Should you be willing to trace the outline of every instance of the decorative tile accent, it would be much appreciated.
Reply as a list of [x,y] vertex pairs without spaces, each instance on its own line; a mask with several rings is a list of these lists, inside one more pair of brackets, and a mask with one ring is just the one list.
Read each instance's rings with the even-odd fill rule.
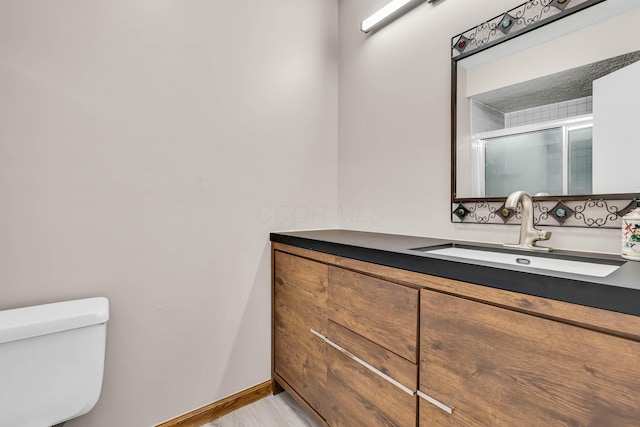
[[564,10],[566,6],[570,3],[570,0],[554,0],[550,2],[549,5],[557,8],[561,10]]
[[569,218],[574,215],[574,211],[563,203],[564,202],[560,201],[551,209],[550,213],[561,225]]
[[[538,225],[590,228],[621,228],[621,217],[637,207],[640,195],[632,200],[616,200],[592,199],[577,201],[534,201],[534,223]],[[455,208],[452,213],[452,222],[460,222],[482,224],[520,224],[521,210],[520,204],[515,212],[505,208],[503,202],[472,201],[454,204]],[[458,211],[465,214],[461,217],[457,214]]]
[[586,7],[604,0],[530,0],[496,17],[462,33],[452,38],[451,51],[452,58],[469,54],[474,51],[494,44],[504,38],[528,31],[546,21],[550,22],[567,15],[580,6]]
[[[610,201],[604,200],[587,200],[576,206],[574,217],[583,221],[584,224],[589,227],[605,227],[607,223],[616,222],[616,228],[621,227],[621,217],[625,215],[620,213],[621,209]],[[636,203],[635,198],[633,203]]]
[[459,204],[453,211],[452,213],[456,215],[460,220],[460,221],[464,221],[465,216],[466,218],[470,211],[463,205]]
[[500,214],[496,210],[496,207],[487,202],[480,201],[468,207],[468,213],[467,217],[472,221],[476,223],[489,223]]
[[462,35],[457,39],[457,40],[453,47],[455,49],[461,54],[465,51],[465,49],[469,47],[471,40]]
[[505,203],[503,203],[501,207],[496,210],[500,213],[500,218],[506,223],[508,222],[510,218],[516,214],[516,212],[514,209],[505,207]]
[[514,22],[515,24],[516,18],[512,16],[508,13],[505,13],[500,23],[497,28],[505,34],[508,34],[511,29],[513,28],[513,26]]

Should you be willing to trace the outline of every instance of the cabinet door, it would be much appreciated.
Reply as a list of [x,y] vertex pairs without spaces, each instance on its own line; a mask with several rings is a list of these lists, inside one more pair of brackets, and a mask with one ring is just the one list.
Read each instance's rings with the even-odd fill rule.
[[421,296],[420,393],[451,407],[454,411],[450,414],[420,398],[420,426],[542,426],[640,426],[640,343],[571,325],[449,295],[423,290]]
[[327,398],[325,389],[327,372],[326,357],[326,345],[324,341],[312,333],[312,329],[325,335],[328,267],[323,264],[281,252],[275,252],[274,273],[274,372],[287,382],[301,397],[319,413],[323,413]]

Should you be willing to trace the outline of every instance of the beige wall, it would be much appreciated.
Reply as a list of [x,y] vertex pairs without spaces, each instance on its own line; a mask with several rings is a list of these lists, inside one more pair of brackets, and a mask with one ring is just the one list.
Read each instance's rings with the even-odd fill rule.
[[[365,212],[375,209],[382,214],[373,220],[341,225],[345,228],[491,242],[516,241],[518,232],[515,227],[496,225],[451,224],[450,216],[450,41],[453,36],[520,4],[524,0],[485,0],[481,1],[443,0],[429,4],[425,2],[378,32],[365,35],[359,31],[359,21],[385,4],[387,0],[340,0],[339,4],[340,36],[339,153],[339,204],[342,210],[357,208]],[[549,245],[554,247],[619,253],[620,231],[549,227],[553,234]]]
[[331,227],[335,225],[337,182],[337,2],[323,0],[117,1],[81,0],[1,0],[0,9],[0,309],[99,295],[111,299],[104,386],[100,401],[91,413],[67,425],[71,427],[147,427],[264,381],[270,377],[270,271],[268,231]]

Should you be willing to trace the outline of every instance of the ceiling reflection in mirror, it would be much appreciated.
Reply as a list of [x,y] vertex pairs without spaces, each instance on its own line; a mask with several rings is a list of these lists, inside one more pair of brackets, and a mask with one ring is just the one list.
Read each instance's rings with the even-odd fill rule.
[[[640,23],[640,0],[573,1],[582,4],[581,10],[496,45],[469,53],[456,50],[456,43],[482,45],[479,32],[468,32],[453,40],[453,96],[454,125],[452,153],[453,200],[507,197],[513,191],[521,190],[540,196],[602,195],[640,193],[640,179],[632,161],[638,140],[635,124],[640,98],[640,38],[635,27]],[[484,24],[488,33],[504,25],[505,20],[515,23],[534,19],[526,16],[525,6],[535,4],[540,11],[554,10],[551,0],[533,0]]]

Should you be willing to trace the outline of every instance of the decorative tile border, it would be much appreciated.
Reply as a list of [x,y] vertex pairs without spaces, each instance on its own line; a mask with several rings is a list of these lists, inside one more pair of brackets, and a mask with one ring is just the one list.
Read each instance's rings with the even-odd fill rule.
[[585,7],[599,3],[605,0],[531,0],[452,38],[451,51],[452,58],[466,56],[479,49],[483,49],[552,21],[561,18]]
[[[592,228],[621,228],[621,217],[639,205],[640,197],[632,200],[616,200],[592,199],[577,201],[534,201],[534,221],[536,225]],[[473,202],[452,203],[451,221],[455,223],[488,224],[520,224],[521,218],[521,204],[516,211],[504,207],[504,202],[472,201]]]

